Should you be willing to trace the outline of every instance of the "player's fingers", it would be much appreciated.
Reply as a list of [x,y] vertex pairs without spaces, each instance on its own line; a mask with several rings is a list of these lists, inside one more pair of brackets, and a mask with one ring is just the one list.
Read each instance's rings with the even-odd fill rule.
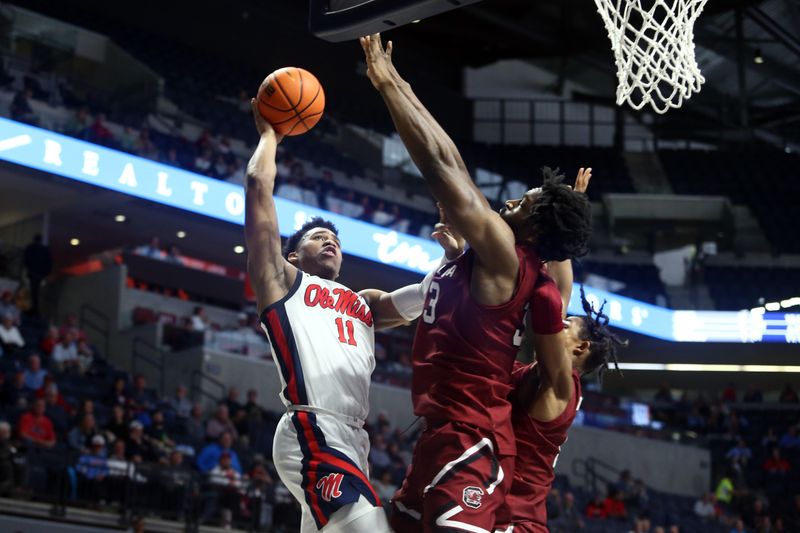
[[375,48],[380,51],[383,52],[383,46],[381,37],[380,33],[377,33],[373,34],[372,39],[375,43]]
[[387,44],[386,48],[386,52],[389,57],[390,59],[392,55],[393,46],[393,42],[391,41],[390,40]]

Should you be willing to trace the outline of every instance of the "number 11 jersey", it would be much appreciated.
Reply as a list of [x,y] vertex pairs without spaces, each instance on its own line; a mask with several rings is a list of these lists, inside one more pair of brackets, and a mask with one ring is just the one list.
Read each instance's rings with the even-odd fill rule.
[[264,309],[260,318],[261,324],[269,339],[274,360],[279,369],[283,388],[281,395],[283,403],[288,407],[294,405],[312,406],[364,421],[368,415],[370,378],[375,366],[373,316],[365,299],[341,284],[302,272],[298,270],[297,278],[285,297]]

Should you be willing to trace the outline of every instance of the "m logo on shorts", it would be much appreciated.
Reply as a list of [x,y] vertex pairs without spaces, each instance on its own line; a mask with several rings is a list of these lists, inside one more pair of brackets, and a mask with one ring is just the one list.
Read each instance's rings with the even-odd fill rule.
[[482,502],[482,497],[484,494],[484,492],[480,487],[470,486],[463,489],[463,500],[464,504],[473,509],[477,509],[481,506]]
[[316,489],[320,490],[321,496],[324,501],[328,502],[341,496],[340,486],[344,475],[340,473],[332,473],[320,479],[316,485]]

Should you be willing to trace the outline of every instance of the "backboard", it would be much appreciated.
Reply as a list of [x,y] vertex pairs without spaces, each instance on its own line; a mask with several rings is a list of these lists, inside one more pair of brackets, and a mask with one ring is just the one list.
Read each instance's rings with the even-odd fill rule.
[[333,42],[338,42],[355,39],[365,35],[386,31],[416,21],[481,1],[482,0],[310,0],[309,13],[309,27],[312,33],[318,37]]

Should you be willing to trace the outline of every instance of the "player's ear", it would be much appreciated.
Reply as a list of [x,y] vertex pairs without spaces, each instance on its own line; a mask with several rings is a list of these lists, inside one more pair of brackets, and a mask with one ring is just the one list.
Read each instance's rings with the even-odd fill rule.
[[297,266],[296,265],[298,261],[298,256],[297,252],[290,252],[287,256],[287,261],[291,264],[295,266]]
[[576,344],[573,350],[573,355],[581,359],[582,359],[589,355],[591,346],[591,342],[588,340],[583,340]]

